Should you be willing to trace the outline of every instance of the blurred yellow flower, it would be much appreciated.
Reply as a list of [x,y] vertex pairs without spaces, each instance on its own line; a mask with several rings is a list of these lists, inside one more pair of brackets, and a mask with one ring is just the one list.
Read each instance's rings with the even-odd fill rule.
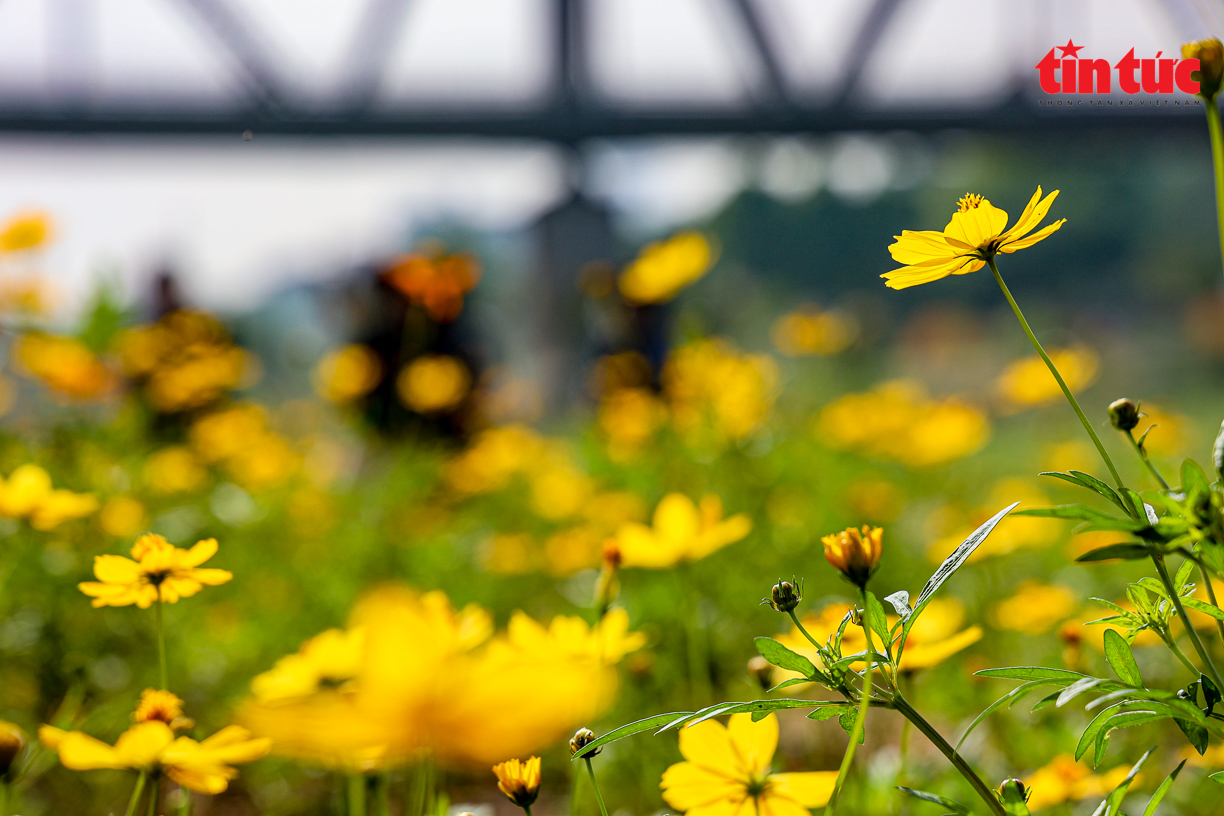
[[1029,580],[1021,583],[1012,596],[995,604],[991,610],[991,622],[998,629],[1011,630],[1032,636],[1044,634],[1074,613],[1078,604],[1077,596],[1068,587]]
[[686,761],[672,765],[664,772],[661,783],[664,799],[670,806],[691,816],[810,816],[809,809],[825,806],[831,797],[837,775],[835,771],[773,773],[771,766],[778,740],[778,718],[772,713],[754,724],[750,714],[733,714],[726,725],[712,719],[679,729],[679,750]]
[[382,379],[382,364],[375,352],[367,346],[359,344],[350,344],[331,351],[323,356],[312,371],[311,381],[315,392],[325,399],[337,403],[348,403],[363,397],[375,388]]
[[950,275],[966,274],[979,270],[998,253],[1011,253],[1033,245],[1059,229],[1066,220],[1061,219],[1029,235],[1045,216],[1059,191],[1054,191],[1043,199],[1039,186],[1014,226],[1004,232],[1009,215],[979,195],[967,194],[958,201],[958,208],[943,231],[903,231],[889,248],[893,260],[905,266],[882,275],[889,288],[902,289],[938,280]]
[[109,555],[95,556],[94,572],[99,581],[79,583],[79,590],[93,598],[93,607],[136,605],[145,610],[155,602],[176,603],[179,598],[193,596],[205,585],[213,586],[225,583],[232,579],[232,573],[218,569],[198,569],[200,565],[216,553],[218,546],[215,539],[201,540],[188,550],[176,548],[160,535],[146,534],[137,539],[130,553],[135,561],[121,556]]
[[666,406],[649,388],[628,387],[611,390],[601,399],[598,410],[598,424],[607,437],[609,457],[617,461],[628,461],[637,455],[654,434],[666,421],[668,415]]
[[492,769],[498,780],[497,787],[514,804],[528,811],[537,798],[541,779],[541,759],[537,756],[533,756],[525,761],[511,759],[495,765]]
[[1144,445],[1149,454],[1155,457],[1169,457],[1185,454],[1194,440],[1192,421],[1186,417],[1145,403],[1141,405],[1142,413],[1139,424],[1135,430],[1135,436],[1139,437],[1151,428],[1145,440]]
[[180,698],[168,691],[151,688],[146,688],[142,693],[138,706],[132,717],[135,723],[142,723],[154,721],[164,723],[170,726],[172,730],[180,730],[193,727],[194,722],[183,716],[183,702]]
[[78,399],[91,399],[111,390],[115,384],[114,375],[87,346],[75,339],[34,332],[20,335],[13,353],[24,371],[42,381],[46,386],[59,394]]
[[579,514],[594,492],[594,486],[590,478],[569,463],[565,457],[549,458],[528,472],[531,496],[532,509],[544,519],[560,520]]
[[[1112,624],[1093,623],[1114,613],[1101,606],[1093,605],[1060,625],[1058,632],[1059,639],[1065,644],[1077,648],[1086,642],[1097,653],[1104,654],[1104,634],[1106,629],[1111,629],[1125,636],[1125,628]],[[1161,645],[1163,641],[1151,630],[1143,630],[1136,635],[1132,643],[1133,647],[1147,647]],[[1113,601],[1119,606],[1129,611],[1133,611],[1134,607],[1126,598]]]
[[742,354],[726,340],[698,340],[673,351],[663,369],[662,378],[674,425],[678,431],[691,437],[699,437],[705,432],[711,432],[717,437],[737,442],[746,439],[767,420],[776,398],[778,371],[776,362],[767,355]]
[[1041,469],[1047,471],[1061,471],[1078,470],[1090,472],[1098,461],[1096,452],[1091,445],[1079,439],[1070,439],[1059,442],[1046,443],[1042,448],[1041,463]]
[[[969,535],[980,525],[1009,503],[1020,501],[1020,509],[1048,506],[1053,503],[1047,493],[1032,480],[1012,477],[1003,479],[995,484],[985,502],[967,514],[957,513],[937,514],[936,526],[942,528],[927,549],[928,560],[939,564]],[[1002,520],[987,539],[971,554],[968,560],[974,562],[990,556],[1004,555],[1022,548],[1042,548],[1050,546],[1065,536],[1065,527],[1054,519],[1012,515]]]
[[455,357],[444,355],[423,355],[415,359],[401,370],[396,381],[397,392],[403,404],[419,414],[435,414],[455,408],[467,395],[471,386],[471,376],[465,364]]
[[[1008,365],[996,380],[996,389],[1010,410],[1021,410],[1062,399],[1063,394],[1057,382],[1042,359],[1036,355],[1015,361]],[[1084,346],[1061,349],[1051,348],[1048,353],[1072,392],[1077,392],[1091,385],[1096,380],[1100,359],[1094,350]]]
[[40,728],[39,736],[44,745],[58,753],[61,763],[71,770],[108,769],[163,772],[172,780],[183,787],[199,793],[216,794],[223,792],[238,772],[231,765],[255,761],[268,753],[270,741],[266,739],[252,739],[248,731],[238,726],[229,726],[201,742],[185,737],[176,737],[170,726],[158,719],[135,724],[120,736],[115,745],[111,746],[79,731],[68,732],[49,726]]
[[855,585],[863,587],[877,568],[882,552],[882,528],[863,525],[861,531],[852,527],[835,534],[826,535],[821,538],[825,559]]
[[615,535],[624,567],[639,567],[657,569],[670,567],[681,561],[697,561],[727,545],[743,539],[752,531],[752,521],[746,514],[738,514],[723,520],[722,500],[715,494],[705,494],[697,505],[686,494],[672,493],[664,497],[655,509],[651,526],[633,522],[622,525]]
[[168,313],[156,323],[127,330],[117,339],[118,350],[125,370],[129,376],[143,384],[145,395],[154,408],[165,413],[174,413],[203,407],[214,402],[239,385],[255,364],[244,350],[234,345],[222,325],[211,317],[201,313],[179,310]]
[[483,567],[491,573],[506,575],[519,575],[536,571],[541,563],[539,548],[531,535],[526,533],[513,533],[499,532],[492,534],[481,550],[480,556]]
[[627,301],[636,305],[657,304],[671,300],[684,288],[704,276],[713,263],[713,254],[708,240],[701,233],[689,231],[678,233],[667,240],[649,244],[625,270],[619,280],[619,289]]
[[141,532],[147,522],[147,516],[144,504],[130,496],[117,496],[108,500],[103,506],[99,516],[100,527],[109,535],[121,538],[131,538]]
[[382,276],[383,281],[413,303],[423,307],[433,321],[446,324],[456,319],[463,309],[465,294],[475,287],[481,276],[481,269],[477,259],[467,253],[440,254],[407,254],[400,256]]
[[98,509],[98,501],[93,495],[75,493],[62,489],[54,489],[51,478],[45,470],[35,464],[26,464],[15,469],[6,480],[0,480],[0,516],[13,519],[26,518],[34,529],[48,531],[64,522],[90,515]]
[[904,497],[899,487],[890,481],[879,479],[864,479],[849,483],[846,488],[846,503],[855,515],[874,521],[887,522],[894,520],[901,511],[904,501]]
[[1032,789],[1027,808],[1033,812],[1067,802],[1106,796],[1123,781],[1129,772],[1128,766],[1119,766],[1103,774],[1094,774],[1085,764],[1078,762],[1069,754],[1062,754],[1055,757],[1051,762],[1023,780],[1026,786]]
[[341,689],[358,675],[364,654],[365,644],[365,631],[361,627],[347,630],[330,629],[306,641],[297,653],[281,658],[272,669],[255,677],[251,685],[252,693],[258,702],[266,704],[300,700],[325,689]]
[[443,469],[443,477],[452,488],[462,493],[474,494],[498,490],[506,486],[514,475],[523,471],[542,452],[543,440],[531,429],[522,425],[508,425],[483,430],[474,437],[468,448],[445,465]]
[[867,455],[894,460],[915,468],[934,466],[961,458],[979,450],[989,438],[990,424],[985,414],[977,408],[954,398],[931,400],[919,384],[909,381],[890,381],[878,385],[869,392],[844,395],[826,406],[818,416],[815,428],[819,438],[835,450],[859,450]]
[[33,316],[46,316],[56,304],[58,291],[39,275],[28,275],[24,277],[0,279],[0,312],[7,312],[11,311]]
[[191,449],[183,446],[170,446],[154,452],[146,458],[143,468],[143,478],[149,489],[157,493],[168,494],[193,491],[199,489],[207,479],[208,473]]
[[815,355],[822,356],[837,354],[851,345],[858,336],[858,326],[852,317],[837,311],[823,311],[814,305],[809,304],[780,317],[771,326],[771,340],[781,354],[792,357]]
[[284,438],[269,428],[267,412],[258,405],[239,405],[234,407],[207,414],[195,421],[189,429],[189,437],[194,449],[204,461],[224,464],[236,481],[249,488],[258,489],[281,483],[290,477],[301,464],[301,457]]
[[48,241],[51,235],[51,221],[47,214],[40,212],[24,212],[12,217],[0,227],[0,251],[11,252],[34,248]]

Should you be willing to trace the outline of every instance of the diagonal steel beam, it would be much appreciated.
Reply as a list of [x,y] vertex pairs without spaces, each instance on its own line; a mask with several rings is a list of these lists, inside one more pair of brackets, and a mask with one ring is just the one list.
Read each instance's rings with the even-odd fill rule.
[[402,39],[405,18],[410,4],[408,0],[368,0],[363,18],[356,34],[347,60],[345,96],[340,102],[344,106],[353,109],[366,108],[372,103],[384,80],[386,69],[396,46]]
[[270,105],[276,105],[283,100],[282,85],[279,75],[263,44],[248,23],[231,8],[225,0],[177,0],[193,12],[199,22],[203,23],[230,53],[246,76],[252,92],[258,101]]
[[858,83],[869,59],[901,4],[902,0],[875,0],[859,28],[848,53],[848,64],[835,95],[837,104],[843,104]]
[[731,5],[738,14],[740,21],[748,33],[754,49],[764,71],[766,80],[766,89],[771,102],[786,102],[790,99],[785,75],[772,43],[766,33],[758,11],[751,0],[730,0]]

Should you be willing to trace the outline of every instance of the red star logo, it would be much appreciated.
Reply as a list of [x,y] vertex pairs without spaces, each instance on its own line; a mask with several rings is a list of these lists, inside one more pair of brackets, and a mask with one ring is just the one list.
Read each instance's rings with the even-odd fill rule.
[[1077,58],[1077,51],[1084,49],[1083,45],[1078,47],[1074,46],[1073,40],[1069,39],[1066,46],[1057,46],[1056,48],[1063,53],[1063,58]]

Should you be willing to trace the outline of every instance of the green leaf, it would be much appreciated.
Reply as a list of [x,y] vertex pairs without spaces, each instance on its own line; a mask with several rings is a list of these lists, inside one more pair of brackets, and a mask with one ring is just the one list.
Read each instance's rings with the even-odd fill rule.
[[1088,725],[1083,732],[1075,750],[1075,759],[1079,761],[1096,740],[1098,736],[1104,732],[1109,719],[1116,713],[1112,710],[1122,703],[1116,703],[1101,711]]
[[911,615],[913,611],[909,602],[909,593],[905,590],[900,590],[885,597],[884,601],[889,603],[894,609],[903,621]]
[[1143,812],[1142,816],[1153,816],[1188,760],[1183,760],[1165,779],[1154,793],[1147,806]]
[[1210,775],[1207,778],[1224,786],[1224,771],[1220,771],[1222,772],[1217,772]]
[[1183,598],[1182,602],[1185,607],[1208,615],[1218,620],[1224,620],[1224,610],[1205,602],[1192,598]]
[[967,816],[971,813],[968,808],[954,801],[936,794],[909,788],[899,785],[897,789],[911,796],[927,802],[940,805],[953,811],[956,816]]
[[826,679],[809,659],[795,652],[772,638],[766,637],[758,637],[754,639],[755,646],[760,654],[773,665],[786,670],[798,672],[806,678],[813,678],[825,681]]
[[891,639],[884,608],[873,593],[868,590],[865,594],[866,600],[866,615],[869,626],[881,639],[879,651],[888,652]]
[[1129,488],[1123,487],[1120,490],[1120,494],[1125,502],[1130,506],[1130,513],[1136,518],[1143,521],[1147,520],[1147,515],[1145,511],[1145,504],[1141,496],[1135,491]]
[[1119,810],[1123,800],[1130,786],[1143,764],[1156,748],[1152,748],[1147,751],[1134,765],[1126,777],[1106,799],[1105,816],[1117,816]]
[[1204,755],[1209,743],[1209,734],[1206,728],[1200,723],[1180,718],[1174,718],[1174,722],[1186,737],[1191,744],[1200,755]]
[[700,711],[683,722],[688,727],[715,717],[741,713],[767,712],[778,710],[800,708],[811,708],[821,705],[821,701],[792,698],[779,698],[740,702],[732,702],[717,704]]
[[1106,659],[1116,676],[1125,683],[1136,688],[1143,688],[1142,678],[1130,647],[1118,632],[1112,629],[1106,629],[1104,636],[1104,647]]
[[838,704],[823,706],[814,710],[807,715],[808,718],[817,721],[823,721],[841,716],[847,708],[851,708],[849,703]]
[[1089,521],[1111,521],[1117,518],[1087,505],[1073,504],[1039,508],[1027,508],[1016,512],[1015,515],[1024,516],[1031,516]]
[[1076,562],[1094,562],[1113,559],[1134,560],[1145,558],[1150,555],[1151,551],[1146,545],[1131,543],[1118,543],[1094,549],[1077,557]]
[[[855,708],[850,708],[840,715],[838,719],[840,725],[847,735],[852,735],[858,712]],[[865,729],[859,735],[859,744],[865,743]]]
[[1185,459],[1181,469],[1182,489],[1188,496],[1193,492],[1207,493],[1209,489],[1209,482],[1202,468],[1197,463],[1190,459]]
[[674,712],[650,717],[617,728],[598,738],[576,753],[573,758],[585,755],[602,746],[617,740],[659,727],[673,721],[678,717],[691,717],[695,712]]
[[794,685],[815,682],[808,678],[791,678],[781,682],[767,690],[768,694]]
[[1213,461],[1217,474],[1224,480],[1224,425],[1223,423],[1213,446]]
[[1039,680],[1069,684],[1089,676],[1077,672],[1060,669],[1032,666],[1025,667],[1007,667],[981,670],[975,673],[978,676],[1029,681]]
[[1077,477],[1085,486],[1107,499],[1124,511],[1126,510],[1126,506],[1115,490],[1103,481],[1094,476],[1081,471],[1071,470],[1068,472],[1073,476]]
[[1102,678],[1086,677],[1068,686],[1059,693],[1056,699],[1056,707],[1060,708],[1080,694],[1105,682]]
[[1046,684],[1042,681],[1032,681],[1018,686],[1005,694],[985,708],[982,712],[978,714],[962,734],[953,750],[958,750],[970,733],[994,711],[1006,703],[1010,706],[1018,702],[1037,688]]

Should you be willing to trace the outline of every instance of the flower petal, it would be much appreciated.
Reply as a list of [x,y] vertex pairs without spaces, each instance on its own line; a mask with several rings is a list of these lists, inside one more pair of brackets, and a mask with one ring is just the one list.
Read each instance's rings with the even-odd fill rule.
[[1065,223],[1066,219],[1060,219],[1037,232],[1027,237],[1002,245],[1000,251],[1004,253],[1011,253],[1021,249],[1027,248],[1044,239],[1057,230]]
[[113,555],[95,555],[94,573],[99,581],[115,584],[128,584],[135,583],[140,580],[140,565],[134,561],[125,557]]
[[953,256],[957,250],[948,244],[943,233],[932,231],[903,231],[901,235],[895,237],[895,243],[889,246],[889,251],[893,259],[899,263],[910,264],[923,262],[935,258]]
[[779,729],[777,717],[772,713],[757,722],[753,722],[750,713],[733,714],[729,719],[727,729],[732,745],[750,773],[757,778],[763,777],[767,772],[777,746]]
[[152,720],[142,723],[136,724],[120,735],[115,745],[114,750],[123,762],[125,767],[134,768],[148,767],[154,764],[163,750],[174,741],[174,734],[169,725],[160,721]]
[[682,762],[670,766],[663,774],[661,784],[664,800],[672,807],[682,811],[690,811],[722,801],[736,800],[746,794],[745,784],[691,762]]
[[237,774],[233,768],[202,767],[198,768],[171,765],[167,769],[167,775],[175,782],[184,788],[199,793],[214,795],[224,792],[228,786],[228,780]]
[[690,727],[681,727],[679,734],[679,746],[681,754],[689,761],[721,775],[732,777],[738,777],[741,771],[739,756],[734,749],[726,728],[715,720],[706,720]]
[[59,737],[56,749],[64,766],[73,770],[116,769],[124,769],[129,767],[115,748],[81,732],[76,731],[63,734]]
[[233,575],[230,571],[219,569],[191,569],[187,574],[190,579],[205,585],[214,586],[226,583],[232,579]]
[[775,774],[770,777],[772,791],[795,801],[807,808],[823,807],[828,803],[838,774],[834,770],[813,772],[785,773]]
[[983,247],[1001,233],[1007,222],[1008,216],[1006,212],[993,206],[988,200],[982,200],[978,206],[962,212],[954,213],[944,231],[949,240],[957,240],[976,248]]
[[936,665],[956,653],[978,641],[982,636],[982,629],[978,626],[973,626],[945,640],[927,644],[915,644],[903,652],[901,670],[916,670]]
[[1055,190],[1043,199],[1040,199],[1042,191],[1039,186],[1015,225],[1000,237],[1005,242],[1021,238],[1035,228],[1044,219],[1059,191]]
[[210,538],[198,542],[177,559],[180,567],[195,567],[211,558],[218,551],[218,541],[214,538]]

